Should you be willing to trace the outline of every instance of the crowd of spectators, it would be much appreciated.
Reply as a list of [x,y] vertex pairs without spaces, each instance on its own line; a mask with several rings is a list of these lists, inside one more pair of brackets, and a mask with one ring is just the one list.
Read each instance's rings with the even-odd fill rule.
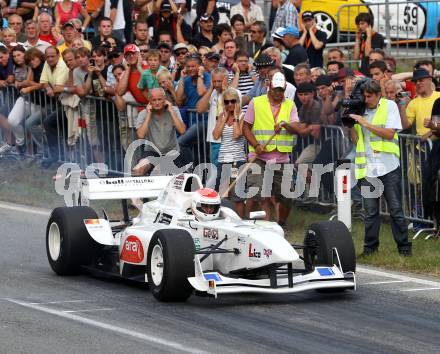
[[[383,50],[384,40],[380,33],[374,31],[373,18],[366,12],[355,17],[358,28],[352,57],[359,60],[360,66],[352,70],[346,63],[346,55],[341,49],[331,48],[324,56],[327,38],[316,23],[312,12],[300,12],[301,1],[289,0],[273,1],[269,23],[265,22],[262,9],[252,0],[240,0],[227,11],[211,0],[197,1],[194,9],[190,0],[92,0],[74,1],[70,0],[8,1],[0,0],[3,22],[0,51],[0,85],[3,89],[0,123],[3,139],[0,156],[12,150],[23,153],[30,147],[25,144],[25,131],[33,148],[44,154],[43,167],[51,167],[56,161],[67,159],[60,143],[72,148],[78,143],[79,127],[87,127],[87,138],[94,161],[106,162],[108,153],[124,151],[134,139],[147,138],[159,148],[144,155],[134,170],[138,174],[146,174],[151,168],[151,156],[164,155],[173,150],[180,151],[182,165],[196,161],[202,150],[208,149],[209,161],[220,167],[226,165],[234,171],[247,161],[246,150],[259,157],[256,161],[265,161],[267,153],[277,161],[300,163],[331,160],[328,149],[320,149],[324,140],[321,128],[326,125],[342,125],[342,99],[349,98],[357,82],[368,78],[378,84],[380,93],[370,86],[371,92],[393,103],[399,118],[391,128],[395,130],[415,128],[415,134],[436,140],[440,125],[431,119],[433,106],[440,93],[435,90],[437,72],[430,60],[419,61],[412,72],[396,74],[396,60]],[[261,97],[268,97],[275,117],[283,102],[293,102],[286,130],[292,142],[288,150],[262,151],[252,126],[257,114],[256,106],[262,107]],[[289,210],[273,200],[277,221],[283,225]],[[245,214],[243,199],[233,196],[241,215]],[[220,188],[221,176],[216,176],[216,187]],[[356,150],[355,138],[352,147]]]

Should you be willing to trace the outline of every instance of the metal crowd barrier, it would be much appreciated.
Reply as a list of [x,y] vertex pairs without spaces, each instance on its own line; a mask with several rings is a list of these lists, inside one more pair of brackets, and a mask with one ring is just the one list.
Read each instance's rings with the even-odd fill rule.
[[[344,132],[344,128],[340,126],[326,125],[322,125],[320,129],[320,136],[316,139],[311,136],[303,137],[298,137],[297,142],[291,157],[291,161],[297,163],[306,163],[311,165],[315,164],[326,165],[331,164],[333,172],[335,167],[335,162],[342,158],[349,151],[350,143]],[[327,173],[321,177],[321,184],[317,199],[310,199],[308,192],[304,193],[299,199],[301,201],[310,201],[311,204],[318,204],[323,205],[336,204],[336,195],[334,192],[333,174]],[[306,176],[298,176],[296,178],[303,178]]]
[[368,11],[373,15],[374,21],[373,29],[384,36],[387,50],[389,54],[396,58],[413,59],[420,59],[437,56],[438,54],[440,35],[438,27],[438,23],[440,19],[440,3],[438,0],[404,1],[388,1],[384,0],[379,2],[372,2],[368,1],[357,4],[348,4],[340,6],[337,13],[337,41],[340,46],[344,47],[354,40],[357,31],[354,20],[359,13]]
[[[124,156],[130,143],[136,140],[136,122],[138,113],[142,106],[135,104],[127,104],[126,110],[118,112],[113,102],[100,97],[87,96],[81,99],[64,98],[58,99],[48,97],[44,91],[37,91],[27,95],[20,95],[12,85],[0,90],[0,108],[10,116],[22,114],[22,118],[14,128],[14,133],[21,134],[25,156],[43,159],[54,155],[58,162],[76,162],[83,171],[92,163],[106,163],[109,173],[120,174],[124,173]],[[419,136],[400,134],[402,180],[404,213],[408,221],[433,224],[425,214],[423,208],[423,171],[422,167],[429,151],[429,141],[423,141]],[[321,126],[319,138],[315,139],[311,137],[299,138],[291,157],[292,162],[297,161],[305,149],[311,149],[313,160],[305,162],[326,165],[345,157],[352,146],[342,126]],[[192,136],[189,144],[190,158],[195,166],[202,163],[210,162],[211,146],[206,142],[207,126],[207,115],[198,113],[193,110],[182,112],[187,128],[186,134],[191,132]],[[328,172],[321,182],[318,198],[312,202],[316,204],[337,205],[334,190],[333,174]],[[381,208],[381,215],[389,214],[384,202]]]

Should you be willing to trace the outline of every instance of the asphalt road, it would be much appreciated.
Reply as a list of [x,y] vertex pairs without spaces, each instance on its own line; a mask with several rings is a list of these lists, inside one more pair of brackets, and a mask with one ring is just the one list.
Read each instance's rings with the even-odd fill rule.
[[46,258],[44,234],[48,217],[45,212],[6,209],[0,202],[1,237],[0,264],[0,353],[123,353],[202,352],[225,353],[438,353],[440,346],[440,281],[420,277],[387,273],[361,267],[358,273],[358,290],[341,295],[321,295],[313,292],[283,296],[240,295],[218,298],[191,297],[187,303],[167,304],[157,302],[146,288],[120,281],[99,279],[91,276],[59,277],[52,272]]

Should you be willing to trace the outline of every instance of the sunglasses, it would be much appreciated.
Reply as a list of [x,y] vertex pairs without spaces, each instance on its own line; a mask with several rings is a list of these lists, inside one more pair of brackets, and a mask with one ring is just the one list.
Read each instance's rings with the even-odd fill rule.
[[177,56],[184,55],[185,55],[189,52],[187,51],[177,51],[176,54]]
[[142,53],[146,53],[150,50],[146,49],[140,49],[140,52]]
[[230,100],[224,99],[224,104],[227,105],[232,104],[236,104],[237,102],[237,100],[235,99]]

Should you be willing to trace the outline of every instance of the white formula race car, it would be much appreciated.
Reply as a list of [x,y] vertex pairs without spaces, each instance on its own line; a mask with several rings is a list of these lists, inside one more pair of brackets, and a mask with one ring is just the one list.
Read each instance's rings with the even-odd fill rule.
[[[283,230],[277,223],[257,220],[256,216],[264,216],[264,212],[255,212],[248,221],[241,219],[227,200],[220,201],[216,192],[203,187],[200,178],[193,174],[181,174],[176,176],[115,178],[82,180],[78,206],[55,208],[47,224],[46,239],[47,256],[52,269],[59,275],[73,274],[83,270],[126,278],[147,283],[154,297],[161,301],[184,301],[194,292],[199,295],[218,295],[236,293],[293,293],[312,289],[324,292],[336,292],[356,288],[355,271],[356,264],[354,247],[351,235],[343,223],[336,221],[317,222],[311,225],[306,233],[303,245],[292,245],[285,239]],[[110,221],[104,211],[104,218],[99,218],[94,210],[84,204],[97,199],[123,199],[124,221]],[[132,198],[149,198],[154,200],[142,204],[138,217],[129,218],[126,200]],[[297,251],[302,250],[302,257]]]

